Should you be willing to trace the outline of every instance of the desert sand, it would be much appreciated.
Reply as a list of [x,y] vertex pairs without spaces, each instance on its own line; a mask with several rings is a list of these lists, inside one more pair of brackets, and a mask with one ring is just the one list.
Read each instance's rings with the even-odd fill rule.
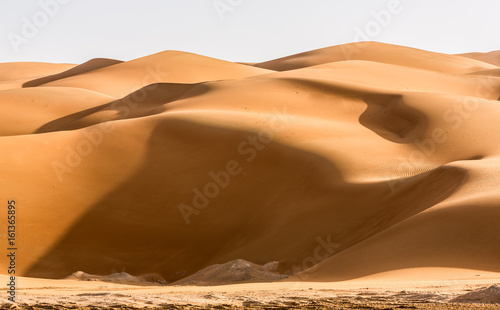
[[[136,309],[140,308],[155,309],[398,309],[402,308],[417,309],[499,309],[500,286],[491,284],[493,280],[426,281],[414,282],[383,282],[349,281],[344,283],[332,282],[283,282],[239,284],[212,286],[142,286],[95,281],[54,280],[27,278],[20,278],[19,282],[23,288],[18,293],[16,309]],[[0,309],[12,309],[12,303],[0,304]]]
[[[119,273],[147,283],[120,283],[118,291],[132,290],[146,294],[168,294],[177,287],[187,287],[192,296],[208,291],[270,290],[279,294],[281,289],[307,284],[303,296],[329,289],[335,296],[354,295],[371,286],[379,296],[392,286],[399,291],[409,288],[451,287],[443,301],[447,302],[470,289],[480,289],[500,282],[500,104],[499,52],[450,55],[374,42],[363,42],[330,47],[260,63],[235,63],[179,51],[167,51],[129,61],[94,59],[82,64],[0,63],[0,104],[1,196],[7,210],[7,201],[16,201],[16,271],[19,299],[29,303],[62,291],[72,296],[112,287],[101,278],[94,281],[59,280],[79,272],[100,277]],[[0,216],[2,248],[7,249],[7,214]],[[7,281],[8,257],[1,255],[0,272]],[[229,302],[231,296],[217,303],[246,306]]]

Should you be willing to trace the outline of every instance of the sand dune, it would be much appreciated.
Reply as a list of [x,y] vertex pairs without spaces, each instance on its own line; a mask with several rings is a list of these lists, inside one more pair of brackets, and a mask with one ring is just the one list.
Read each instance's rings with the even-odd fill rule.
[[491,51],[493,52],[483,53],[471,53],[459,54],[459,56],[461,56],[469,58],[478,60],[483,62],[492,64],[496,66],[500,66],[500,51]]
[[[290,276],[289,281],[332,281],[359,280],[452,278],[500,275],[499,143],[500,79],[495,65],[464,57],[372,42],[332,47],[253,65],[233,63],[188,53],[169,51],[126,62],[95,60],[82,65],[45,72],[20,68],[18,73],[3,73],[6,80],[31,78],[24,89],[9,83],[0,93],[1,196],[4,201],[14,199],[19,207],[18,234],[18,274],[32,277],[63,278],[78,271],[95,275],[108,275],[121,271],[138,278],[154,274],[168,282],[213,284],[232,283],[234,278],[223,276],[231,262],[245,260],[251,268],[245,271],[250,278],[265,281],[259,266],[276,260],[276,279]],[[8,263],[4,256],[0,261],[0,270],[5,270]]]
[[72,68],[66,71],[52,75],[43,77],[26,82],[23,85],[23,87],[34,87],[54,81],[88,72],[102,68],[117,64],[123,62],[118,60],[99,58],[101,59],[92,59],[82,64]]
[[76,66],[71,64],[60,64],[44,63],[24,62],[14,63],[4,63],[0,64],[0,81],[18,80],[25,78],[33,78],[41,76],[45,76],[55,74],[69,69]]
[[174,51],[167,51],[111,66],[110,66],[44,84],[43,86],[76,87],[95,91],[112,96],[123,97],[130,93],[150,84],[171,82],[178,83],[196,83],[214,80],[237,79],[270,72],[269,70],[233,63],[189,53]]
[[0,63],[0,90],[16,88],[21,88],[24,83],[39,77],[44,77],[48,75],[57,74],[74,67],[76,65],[68,64],[56,64],[46,63],[24,62],[17,63]]
[[[0,136],[19,135],[25,135],[38,132],[40,128],[50,122],[84,110],[95,108],[115,100],[115,98],[98,93],[77,88],[50,87],[37,89],[13,89],[0,92],[0,103],[1,107],[0,122]],[[26,113],[19,112],[26,111]]]
[[244,260],[238,259],[226,263],[209,266],[199,271],[192,275],[171,284],[174,285],[193,285],[197,286],[210,285],[223,285],[239,283],[257,283],[278,281],[288,277],[277,273],[278,266],[278,262],[271,262],[264,265],[258,265]]
[[283,71],[307,67],[326,63],[350,60],[365,60],[388,64],[400,65],[409,67],[456,74],[460,74],[492,68],[494,67],[490,64],[468,58],[464,59],[459,56],[436,53],[421,50],[402,46],[397,46],[376,42],[357,42],[315,50],[257,64],[255,66],[272,70]]

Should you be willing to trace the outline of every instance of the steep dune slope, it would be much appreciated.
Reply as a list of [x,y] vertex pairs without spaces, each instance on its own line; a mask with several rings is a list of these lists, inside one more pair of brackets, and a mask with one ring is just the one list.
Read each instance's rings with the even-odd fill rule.
[[[474,179],[481,179],[482,186],[467,194],[473,197],[463,197],[449,203],[443,203],[424,212],[342,252],[297,275],[296,279],[312,281],[339,281],[371,276],[376,279],[378,274],[382,276],[389,271],[401,270],[405,272],[393,272],[391,276],[404,280],[421,280],[432,279],[440,268],[476,269],[475,276],[480,277],[483,272],[488,271],[500,272],[498,261],[500,253],[500,240],[498,229],[500,214],[498,201],[499,195],[496,185],[500,180],[500,175],[493,175],[488,170],[491,165],[498,165],[498,159],[489,159],[482,163],[466,165],[474,169]],[[422,270],[419,274],[408,274],[411,269]],[[453,278],[453,272],[449,272],[446,277]],[[427,271],[425,267],[436,267]],[[474,185],[467,185],[463,187],[474,187]],[[462,191],[458,191],[459,197]]]
[[[53,154],[55,160],[70,167],[71,171],[61,170],[62,183],[57,183],[58,173],[47,174],[53,162],[35,163],[46,168],[43,182],[38,178],[31,181],[48,188],[32,198],[21,200],[26,211],[23,223],[32,223],[31,230],[38,230],[48,226],[54,217],[61,212],[58,208],[45,207],[41,218],[36,200],[53,201],[56,195],[71,207],[73,215],[65,218],[63,223],[44,233],[62,236],[46,254],[26,272],[29,276],[62,277],[75,267],[94,273],[101,274],[123,269],[133,274],[158,272],[169,281],[194,272],[209,264],[241,257],[248,260],[263,263],[274,257],[288,268],[300,263],[309,253],[318,236],[340,245],[327,251],[337,251],[348,247],[446,198],[460,186],[466,176],[462,171],[438,172],[445,178],[450,178],[449,185],[440,187],[438,196],[434,195],[436,183],[428,182],[425,175],[405,183],[401,190],[407,193],[413,186],[421,188],[420,201],[411,195],[394,195],[385,181],[368,184],[351,184],[344,181],[335,167],[322,157],[271,142],[253,161],[248,162],[250,154],[240,154],[252,150],[247,144],[239,154],[238,148],[251,133],[225,130],[169,118],[155,126],[146,145],[138,138],[149,135],[139,129],[145,125],[140,119],[120,124],[75,167],[64,159],[64,152]],[[132,154],[109,165],[109,153],[118,154],[126,140],[129,147],[148,152],[140,157]],[[28,176],[17,170],[6,169],[2,172],[10,177],[10,184],[4,184],[9,192],[14,192],[11,186]],[[42,235],[21,240],[23,244],[32,242],[42,249],[55,240]],[[124,137],[123,130],[135,130],[136,138]],[[68,146],[77,151],[80,141],[76,140]],[[68,221],[77,214],[83,214],[73,223]],[[212,183],[215,177],[222,185],[215,187]],[[127,163],[118,175],[115,170],[123,164]],[[206,205],[203,210],[192,209],[197,205]],[[220,174],[220,171],[230,171],[236,175],[228,177],[228,172]],[[186,154],[199,154],[186,160]],[[280,185],[269,188],[269,182]],[[58,196],[60,191],[66,192],[64,197]],[[15,148],[10,151],[19,154],[19,149]],[[337,236],[331,241],[330,234]],[[87,135],[80,133],[82,140]],[[364,196],[356,197],[362,191]],[[83,193],[86,201],[81,201]]]
[[[469,59],[392,46],[379,44],[362,52],[368,60],[295,62],[282,72],[273,72],[184,53],[167,52],[86,72],[35,87],[0,92],[6,119],[2,126],[0,178],[2,200],[15,199],[19,209],[19,275],[60,279],[77,271],[100,275],[125,272],[135,276],[155,273],[171,283],[210,266],[241,259],[260,265],[273,261],[279,262],[278,271],[296,280],[337,281],[395,273],[402,279],[413,268],[460,269],[499,272],[500,220],[498,198],[500,133],[498,129],[500,78],[488,73],[496,67]],[[158,64],[170,74],[138,82],[137,78]],[[397,54],[402,57],[382,56],[379,49]],[[16,109],[34,111],[15,115]],[[3,257],[0,266],[4,271],[7,261]],[[420,273],[423,280],[431,274]]]

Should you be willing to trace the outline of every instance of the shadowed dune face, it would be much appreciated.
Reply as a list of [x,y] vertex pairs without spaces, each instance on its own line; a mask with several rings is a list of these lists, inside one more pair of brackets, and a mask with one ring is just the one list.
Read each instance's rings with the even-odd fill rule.
[[[335,246],[324,250],[338,252],[442,201],[458,189],[466,178],[466,172],[456,168],[442,168],[408,180],[393,193],[385,182],[369,184],[351,184],[343,181],[339,172],[332,163],[316,155],[271,142],[249,163],[249,157],[238,152],[238,147],[253,133],[232,131],[171,119],[160,121],[153,131],[146,146],[147,153],[140,168],[123,184],[109,193],[82,216],[62,238],[27,272],[26,276],[45,277],[63,277],[76,268],[97,274],[104,274],[123,269],[132,274],[158,272],[168,281],[173,281],[206,267],[207,263],[241,258],[263,264],[268,256],[282,263],[282,268],[299,265],[309,252],[310,242],[318,236],[326,236]],[[178,205],[182,203],[193,207],[194,190],[203,191],[205,199],[197,197],[200,204],[208,201],[207,205],[197,213],[189,216],[190,224],[186,224]],[[215,182],[206,167],[219,176],[229,162],[235,162],[237,175],[228,177],[220,176],[217,191],[206,185]],[[206,156],[189,157],[194,153],[206,154]]]
[[80,111],[76,113],[59,118],[45,124],[36,131],[40,133],[64,130],[71,130],[83,128],[109,121],[147,116],[164,112],[168,103],[173,101],[197,96],[209,91],[209,86],[202,84],[185,84],[163,83],[149,85],[121,99],[99,106]]
[[[328,259],[288,280],[315,281],[342,281],[359,278],[374,279],[388,277],[383,274],[389,272],[389,276],[402,281],[411,273],[405,274],[409,268],[426,267],[442,267],[477,270],[476,277],[485,271],[499,272],[498,257],[500,250],[496,245],[499,240],[497,231],[498,205],[492,204],[487,205],[483,203],[482,205],[475,204],[463,205],[453,208],[436,210],[432,212],[423,213],[374,237],[367,240],[338,255]],[[461,246],[450,244],[449,240],[461,240]],[[469,265],[470,260],[476,262],[474,267]],[[448,271],[448,277],[454,273]],[[455,230],[459,225],[462,230]],[[482,223],[479,229],[477,223]],[[429,273],[428,278],[433,276]]]
[[[363,50],[357,45],[333,47],[254,65],[232,63],[187,53],[168,51],[127,62],[95,61],[29,79],[32,87],[18,88],[29,74],[10,75],[21,80],[2,84],[8,89],[0,91],[0,176],[3,200],[17,200],[19,220],[19,275],[60,279],[78,271],[98,276],[124,272],[133,276],[157,275],[169,282],[180,280],[207,267],[242,260],[258,265],[278,261],[277,271],[293,280],[334,281],[379,276],[422,279],[432,276],[429,271],[410,273],[409,268],[457,268],[499,272],[499,231],[500,133],[498,129],[500,84],[496,66],[467,58],[370,42]],[[2,257],[0,267],[3,271],[9,262]],[[351,51],[346,62],[346,47]]]
[[360,116],[359,120],[361,124],[372,130],[381,136],[393,142],[400,143],[410,143],[422,138],[427,128],[428,124],[425,114],[411,107],[406,106],[402,96],[398,95],[386,95],[376,96],[368,96],[365,100],[367,107],[366,111]]

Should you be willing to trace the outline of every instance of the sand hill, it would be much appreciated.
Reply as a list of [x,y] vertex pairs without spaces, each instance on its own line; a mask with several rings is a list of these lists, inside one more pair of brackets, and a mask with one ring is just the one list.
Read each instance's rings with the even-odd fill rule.
[[500,286],[494,285],[487,288],[476,290],[469,293],[464,294],[453,299],[452,302],[473,303],[500,303]]
[[190,276],[175,282],[171,285],[197,285],[195,286],[223,285],[241,283],[257,283],[279,281],[288,277],[285,275],[281,275],[277,272],[279,267],[279,262],[271,262],[264,265],[258,265],[244,260],[238,259],[222,264],[218,264],[207,267]]
[[24,83],[35,79],[38,77],[42,78],[48,76],[55,75],[75,67],[75,65],[69,64],[33,63],[35,62],[22,62],[18,63],[0,63],[0,90],[16,88],[21,88]]
[[[500,79],[496,63],[477,57],[441,54],[398,46],[370,42],[330,47],[253,65],[229,62],[183,52],[168,51],[126,62],[97,59],[81,65],[21,64],[0,64],[0,98],[1,200],[15,200],[17,210],[18,276],[63,278],[77,271],[106,276],[119,270],[136,277],[155,274],[170,283],[188,277],[207,267],[242,259],[258,266],[276,260],[278,272],[293,281],[337,281],[386,277],[423,280],[440,276],[451,279],[468,275],[500,273],[500,127]],[[203,283],[224,282],[219,273],[210,269],[210,276],[202,277]],[[5,271],[9,263],[4,255],[0,261],[0,273]],[[2,247],[6,249],[6,229],[1,229]],[[0,217],[0,224],[7,227],[6,216]]]
[[493,52],[485,53],[471,53],[459,54],[459,56],[461,56],[473,59],[492,64],[498,66],[500,66],[500,51],[491,51]]

